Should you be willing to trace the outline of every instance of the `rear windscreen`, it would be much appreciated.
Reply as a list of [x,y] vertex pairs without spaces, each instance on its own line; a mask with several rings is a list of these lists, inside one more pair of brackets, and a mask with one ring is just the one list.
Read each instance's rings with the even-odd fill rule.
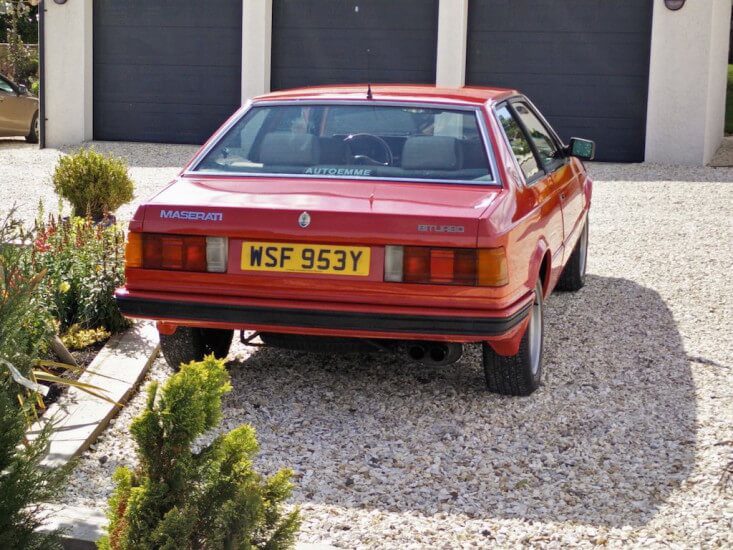
[[228,172],[246,174],[300,175],[345,178],[376,178],[481,183],[493,180],[475,111],[403,106],[343,105],[299,105],[254,106],[223,135],[196,166],[194,170],[200,172]]

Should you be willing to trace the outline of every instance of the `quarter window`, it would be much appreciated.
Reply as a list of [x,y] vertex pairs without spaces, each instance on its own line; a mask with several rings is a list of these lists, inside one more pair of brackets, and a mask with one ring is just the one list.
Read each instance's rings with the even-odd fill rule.
[[496,113],[499,120],[502,125],[512,151],[527,181],[531,181],[537,177],[542,171],[538,164],[529,142],[523,130],[506,105],[497,109]]
[[14,91],[11,85],[7,82],[4,79],[0,78],[0,91],[8,93],[14,93]]
[[527,130],[529,136],[537,150],[542,164],[546,166],[554,164],[558,158],[558,149],[549,131],[539,119],[529,108],[526,104],[519,102],[512,104],[516,112]]

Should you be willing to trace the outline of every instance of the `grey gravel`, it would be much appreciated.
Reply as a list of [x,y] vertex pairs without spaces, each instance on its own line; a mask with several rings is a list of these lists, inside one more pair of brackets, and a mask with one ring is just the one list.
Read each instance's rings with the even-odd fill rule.
[[[35,221],[39,200],[43,201],[45,211],[56,213],[59,209],[59,200],[53,189],[52,176],[57,161],[63,154],[73,152],[80,147],[65,147],[60,150],[50,148],[39,150],[37,146],[25,143],[22,139],[0,139],[0,215],[15,204],[21,217],[29,223]],[[130,175],[135,184],[134,199],[131,203],[120,208],[116,213],[119,221],[128,221],[132,216],[138,204],[154,194],[174,178],[197,150],[197,146],[181,145],[96,142],[91,142],[83,146],[121,158],[127,162]],[[64,213],[68,215],[71,207],[63,200]]]
[[[733,458],[733,317],[729,279],[733,269],[733,170],[652,165],[591,165],[596,180],[587,286],[576,294],[555,294],[547,301],[544,385],[529,399],[499,397],[485,393],[475,346],[456,366],[428,370],[392,356],[335,357],[234,346],[230,357],[234,392],[226,398],[221,433],[247,421],[255,426],[263,449],[256,466],[266,473],[288,465],[295,470],[296,489],[293,502],[301,507],[304,519],[300,540],[350,548],[461,548],[528,545],[552,548],[574,546],[733,547],[733,489],[724,492],[718,484],[726,464]],[[141,391],[80,462],[64,498],[68,503],[104,507],[115,466],[134,463],[127,427],[145,401]],[[171,177],[190,151],[178,146],[99,144],[128,158],[135,178],[144,178],[138,197]],[[24,194],[45,184],[42,175],[58,153],[5,146],[0,140],[0,188],[4,205],[11,178]],[[158,360],[147,378],[164,379],[171,371]]]

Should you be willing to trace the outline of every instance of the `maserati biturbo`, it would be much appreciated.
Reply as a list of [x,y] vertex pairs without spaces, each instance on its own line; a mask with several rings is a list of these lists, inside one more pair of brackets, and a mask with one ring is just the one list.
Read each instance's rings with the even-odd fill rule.
[[226,357],[236,330],[267,345],[299,350],[335,352],[382,351],[401,353],[421,363],[440,366],[460,359],[464,343],[481,343],[486,385],[490,391],[510,395],[529,395],[540,385],[544,336],[543,303],[555,289],[576,290],[584,286],[592,183],[581,160],[593,158],[594,143],[573,137],[566,146],[528,98],[510,89],[364,85],[311,88],[267,94],[247,103],[218,130],[172,183],[139,207],[130,224],[126,256],[126,284],[115,295],[125,316],[156,320],[164,356],[173,367],[209,354]]

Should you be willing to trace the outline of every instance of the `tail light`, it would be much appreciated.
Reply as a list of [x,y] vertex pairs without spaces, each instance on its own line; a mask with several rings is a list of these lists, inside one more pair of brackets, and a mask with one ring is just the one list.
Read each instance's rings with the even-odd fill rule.
[[226,237],[212,237],[185,235],[178,235],[147,233],[129,233],[126,251],[126,266],[132,268],[171,270],[199,272],[225,272],[227,263],[228,241]]
[[502,286],[508,284],[508,274],[506,256],[503,248],[475,249],[387,246],[385,250],[385,281],[430,284],[443,284],[473,286]]

